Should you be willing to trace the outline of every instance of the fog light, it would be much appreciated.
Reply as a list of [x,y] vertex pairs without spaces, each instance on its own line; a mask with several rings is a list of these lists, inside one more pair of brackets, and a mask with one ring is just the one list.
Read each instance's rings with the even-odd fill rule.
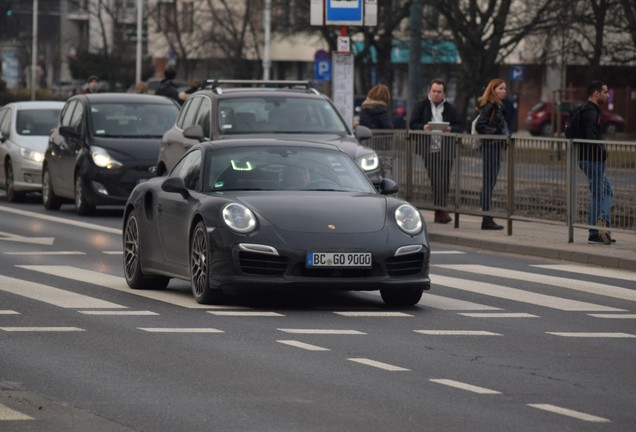
[[105,187],[105,186],[98,182],[92,181],[91,183],[93,190],[102,195],[109,195],[107,190]]

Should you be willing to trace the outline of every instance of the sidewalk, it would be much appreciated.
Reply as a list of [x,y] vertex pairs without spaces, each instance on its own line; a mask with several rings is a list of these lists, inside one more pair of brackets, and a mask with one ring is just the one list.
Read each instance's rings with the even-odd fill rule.
[[[425,219],[431,243],[442,243],[495,251],[569,261],[605,267],[636,271],[636,233],[620,231],[612,232],[612,237],[616,239],[616,243],[609,245],[587,243],[587,229],[574,228],[574,243],[568,243],[567,226],[531,222],[513,221],[511,237],[506,234],[506,229],[499,231],[481,230],[481,217],[460,214],[458,229],[454,228],[454,221],[448,224],[434,223],[434,211],[422,210],[421,212]],[[495,219],[498,224],[506,226],[505,219]]]

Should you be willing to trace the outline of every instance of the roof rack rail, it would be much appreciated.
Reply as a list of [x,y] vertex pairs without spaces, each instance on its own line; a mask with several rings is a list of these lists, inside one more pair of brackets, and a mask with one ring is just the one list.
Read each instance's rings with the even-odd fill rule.
[[307,80],[227,80],[209,79],[202,82],[201,88],[210,89],[216,89],[223,85],[255,86],[288,88],[299,87],[307,89],[312,89],[311,82]]

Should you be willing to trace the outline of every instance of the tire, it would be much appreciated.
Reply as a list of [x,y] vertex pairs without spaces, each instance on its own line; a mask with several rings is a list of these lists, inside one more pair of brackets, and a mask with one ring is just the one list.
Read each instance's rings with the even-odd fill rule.
[[192,291],[194,297],[197,302],[201,304],[222,304],[228,299],[221,289],[214,289],[210,287],[210,268],[209,266],[211,253],[205,224],[202,221],[197,224],[192,233],[190,241],[190,272]]
[[423,293],[423,288],[389,288],[380,290],[382,299],[386,305],[392,307],[413,306],[419,302]]
[[55,194],[51,180],[49,171],[47,166],[45,167],[43,172],[42,183],[42,194],[43,204],[46,209],[51,210],[58,210],[61,206],[62,202],[60,198]]
[[5,171],[6,175],[5,183],[7,200],[10,202],[20,202],[24,201],[25,197],[24,193],[17,192],[15,189],[14,177],[14,173],[11,160],[10,159],[7,163]]
[[83,188],[83,183],[80,176],[78,174],[75,178],[74,197],[75,206],[77,214],[82,215],[90,215],[95,210],[95,206],[93,206],[87,203],[85,194]]
[[168,284],[171,278],[160,276],[156,276],[150,277],[145,275],[141,267],[141,254],[139,232],[137,220],[133,212],[131,212],[126,219],[123,236],[123,263],[125,279],[129,287],[133,289],[164,289]]

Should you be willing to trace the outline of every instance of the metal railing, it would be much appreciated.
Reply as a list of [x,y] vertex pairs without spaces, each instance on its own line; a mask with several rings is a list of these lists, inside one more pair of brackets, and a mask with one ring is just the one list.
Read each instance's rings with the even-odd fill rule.
[[[454,225],[459,228],[461,214],[496,217],[506,219],[507,235],[512,235],[513,221],[520,220],[562,225],[567,227],[567,241],[572,243],[574,227],[591,228],[587,223],[589,196],[587,177],[578,166],[578,146],[590,141],[559,138],[545,138],[514,135],[510,137],[492,136],[461,134],[398,130],[374,130],[372,138],[364,143],[378,152],[384,176],[396,181],[400,189],[398,195],[420,208],[428,210],[443,210],[455,214]],[[606,141],[605,145],[609,154],[606,164],[606,172],[614,191],[610,224],[612,231],[636,231],[636,142]],[[484,152],[474,143],[495,142],[502,148],[499,170],[486,211],[482,202],[484,173]]]

